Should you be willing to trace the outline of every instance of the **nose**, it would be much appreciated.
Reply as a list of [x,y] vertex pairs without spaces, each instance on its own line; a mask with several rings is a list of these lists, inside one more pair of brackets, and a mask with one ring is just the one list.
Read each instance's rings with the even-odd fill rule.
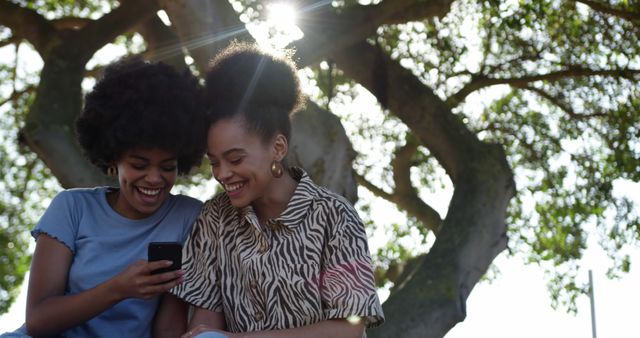
[[212,168],[212,172],[215,179],[221,182],[225,182],[224,181],[232,176],[232,172],[228,166],[224,163],[220,163],[216,166]]
[[159,168],[150,168],[145,178],[148,183],[152,184],[156,184],[162,182],[162,178],[161,171]]

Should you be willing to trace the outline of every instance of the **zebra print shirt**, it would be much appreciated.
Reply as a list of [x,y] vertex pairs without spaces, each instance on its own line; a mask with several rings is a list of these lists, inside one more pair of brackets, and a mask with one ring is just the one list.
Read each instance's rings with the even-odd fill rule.
[[232,206],[225,192],[207,201],[185,245],[183,253],[183,268],[186,272],[184,283],[171,290],[175,295],[196,306],[217,312],[224,312],[228,332],[244,332],[292,328],[308,325],[324,320],[357,316],[363,318],[367,328],[379,325],[385,320],[374,285],[372,266],[364,227],[354,208],[342,197],[314,184],[304,171],[293,167],[291,173],[299,183],[286,209],[278,219],[271,219],[264,225],[260,224],[251,206],[239,210]]

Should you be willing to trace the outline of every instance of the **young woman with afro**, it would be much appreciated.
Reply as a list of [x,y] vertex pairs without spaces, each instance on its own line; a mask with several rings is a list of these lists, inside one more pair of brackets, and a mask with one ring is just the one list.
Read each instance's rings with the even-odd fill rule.
[[[379,325],[385,320],[374,285],[372,266],[363,224],[353,206],[342,197],[315,184],[303,169],[286,165],[291,132],[290,114],[297,110],[302,100],[295,66],[289,58],[264,52],[255,45],[235,43],[214,58],[206,77],[205,96],[210,113],[207,153],[214,177],[224,190],[206,203],[185,245],[183,256],[185,281],[170,292],[195,307],[183,337],[363,337],[365,328]],[[186,305],[173,297],[166,297],[160,309],[171,308],[177,319],[185,318]]]
[[86,97],[84,108],[76,122],[77,138],[90,161],[107,174],[117,179],[117,187],[78,188],[62,191],[54,199],[32,232],[36,242],[29,279],[26,320],[26,331],[31,336],[97,337],[150,337],[153,320],[162,294],[183,281],[183,270],[152,274],[153,270],[169,266],[171,262],[166,260],[147,262],[147,245],[151,242],[184,242],[201,208],[201,202],[188,196],[170,194],[178,175],[185,174],[201,162],[204,153],[205,133],[200,89],[196,78],[188,72],[180,73],[166,64],[145,62],[140,57],[116,62],[105,69],[104,75]]

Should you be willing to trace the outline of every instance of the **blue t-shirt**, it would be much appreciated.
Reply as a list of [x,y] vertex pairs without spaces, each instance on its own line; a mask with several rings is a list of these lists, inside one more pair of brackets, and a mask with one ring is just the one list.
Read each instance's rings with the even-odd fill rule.
[[[133,220],[123,217],[110,207],[106,198],[106,193],[113,188],[99,187],[87,189],[72,189],[61,192],[55,197],[31,234],[36,238],[41,233],[45,233],[61,242],[71,250],[73,257],[69,272],[66,294],[75,294],[94,287],[108,280],[124,270],[129,265],[140,259],[147,260],[147,243],[175,241],[183,244],[203,205],[199,200],[181,195],[170,195],[157,212],[145,219]],[[64,332],[64,337],[150,337],[153,318],[159,301],[159,297],[147,300],[131,298],[122,301],[85,323]]]

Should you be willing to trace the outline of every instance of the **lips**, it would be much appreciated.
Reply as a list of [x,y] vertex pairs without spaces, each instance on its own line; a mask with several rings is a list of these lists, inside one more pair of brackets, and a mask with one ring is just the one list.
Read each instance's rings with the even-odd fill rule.
[[242,183],[234,183],[230,184],[224,184],[224,189],[229,193],[236,191],[242,188],[244,184]]
[[144,187],[136,186],[136,190],[139,194],[140,198],[142,202],[148,205],[154,205],[159,201],[161,196],[162,188],[148,188]]
[[245,187],[245,183],[241,183],[235,182],[237,183],[233,183],[223,184],[223,187],[229,197],[232,198],[239,196],[242,192],[244,187]]
[[162,189],[160,188],[151,188],[137,187],[138,191],[145,195],[151,196],[155,196],[159,194],[160,193]]

